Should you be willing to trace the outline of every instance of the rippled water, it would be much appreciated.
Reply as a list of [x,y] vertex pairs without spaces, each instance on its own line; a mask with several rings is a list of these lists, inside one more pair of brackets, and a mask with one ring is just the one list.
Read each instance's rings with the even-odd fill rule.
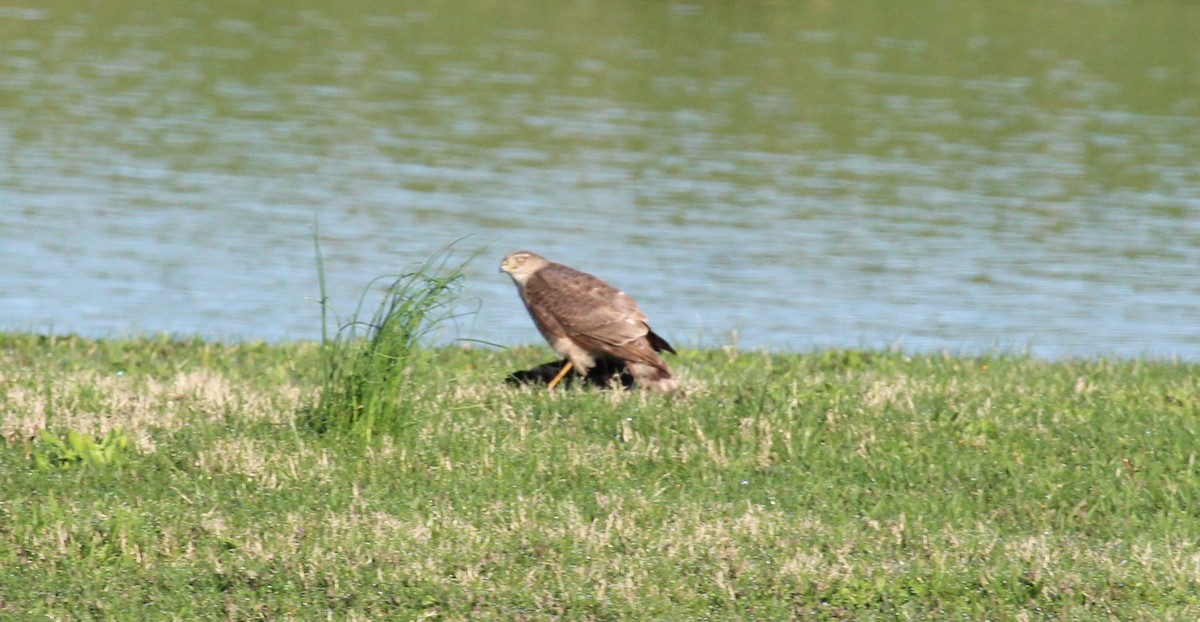
[[636,297],[659,331],[684,347],[728,343],[781,350],[894,345],[913,351],[1015,349],[1045,355],[1200,356],[1200,29],[1200,8],[1190,2],[1124,3],[1026,2],[994,7],[935,2],[799,3],[368,3],[353,6],[311,0],[287,4],[173,3],[152,14],[135,2],[0,9],[0,329],[105,335],[165,331],[229,339],[298,339],[320,335],[310,223],[319,221],[334,300],[345,313],[369,278],[408,267],[454,239],[464,255],[477,250],[463,293],[480,305],[458,334],[506,345],[539,340],[497,262],[509,250],[525,247],[604,277]]

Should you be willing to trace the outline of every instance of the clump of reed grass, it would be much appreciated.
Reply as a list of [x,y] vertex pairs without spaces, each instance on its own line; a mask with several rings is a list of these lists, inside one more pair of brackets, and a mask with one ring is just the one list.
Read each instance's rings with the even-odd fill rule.
[[[451,263],[452,245],[444,247],[419,265],[407,272],[376,277],[365,288],[351,317],[344,324],[333,310],[327,295],[325,272],[317,234],[314,228],[314,243],[321,296],[319,301],[322,311],[321,384],[314,407],[308,413],[308,421],[316,430],[350,432],[368,440],[380,433],[396,433],[411,421],[416,390],[431,365],[428,349],[422,347],[422,340],[441,325],[457,317],[455,309],[468,260],[458,264]],[[367,301],[379,283],[390,281],[369,320],[363,319]]]

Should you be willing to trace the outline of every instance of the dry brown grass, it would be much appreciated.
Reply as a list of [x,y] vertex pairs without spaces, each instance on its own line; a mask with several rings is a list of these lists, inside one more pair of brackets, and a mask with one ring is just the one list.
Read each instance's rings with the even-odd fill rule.
[[0,373],[0,385],[8,386],[0,411],[0,435],[8,442],[28,441],[44,430],[74,430],[94,436],[101,436],[114,429],[121,429],[134,440],[139,452],[154,451],[153,431],[174,429],[196,423],[215,422],[230,416],[250,416],[275,423],[289,423],[306,400],[304,389],[294,384],[284,384],[265,394],[215,371],[201,369],[180,372],[168,378],[139,377],[83,371],[60,373],[48,378],[31,379],[29,371]]

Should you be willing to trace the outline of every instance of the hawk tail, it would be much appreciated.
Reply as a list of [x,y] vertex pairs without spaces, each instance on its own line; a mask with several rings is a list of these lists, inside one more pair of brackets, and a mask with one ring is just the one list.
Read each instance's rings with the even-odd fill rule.
[[648,332],[646,337],[650,345],[655,352],[667,351],[673,354],[677,354],[673,347],[663,338],[647,327]]

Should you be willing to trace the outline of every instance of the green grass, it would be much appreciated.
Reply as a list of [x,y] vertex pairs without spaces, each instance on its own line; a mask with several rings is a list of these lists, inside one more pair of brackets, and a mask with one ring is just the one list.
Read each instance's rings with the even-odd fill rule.
[[[413,399],[427,380],[426,371],[432,368],[429,350],[419,347],[440,325],[455,319],[453,307],[457,300],[466,263],[450,266],[450,246],[406,273],[376,278],[365,290],[354,313],[344,322],[333,311],[326,295],[326,281],[318,237],[314,229],[314,243],[322,307],[321,387],[314,405],[302,418],[307,427],[323,432],[349,432],[368,440],[379,434],[393,433],[411,424],[415,413]],[[363,309],[376,283],[390,281],[372,315],[367,319]]]
[[[1095,360],[1052,363],[1015,356],[964,357],[847,351],[773,355],[722,350],[688,351],[671,360],[685,387],[680,398],[574,389],[553,393],[504,385],[505,374],[549,359],[546,348],[450,348],[422,351],[422,385],[411,387],[409,422],[365,442],[359,435],[322,434],[296,422],[312,405],[323,380],[321,344],[229,345],[170,339],[101,340],[0,336],[0,618],[82,620],[205,619],[513,619],[1194,620],[1200,613],[1200,483],[1196,458],[1200,408],[1199,366],[1167,362]],[[132,446],[119,460],[44,464],[35,458],[50,450],[43,429],[59,440],[74,434],[100,444],[116,429]]]

